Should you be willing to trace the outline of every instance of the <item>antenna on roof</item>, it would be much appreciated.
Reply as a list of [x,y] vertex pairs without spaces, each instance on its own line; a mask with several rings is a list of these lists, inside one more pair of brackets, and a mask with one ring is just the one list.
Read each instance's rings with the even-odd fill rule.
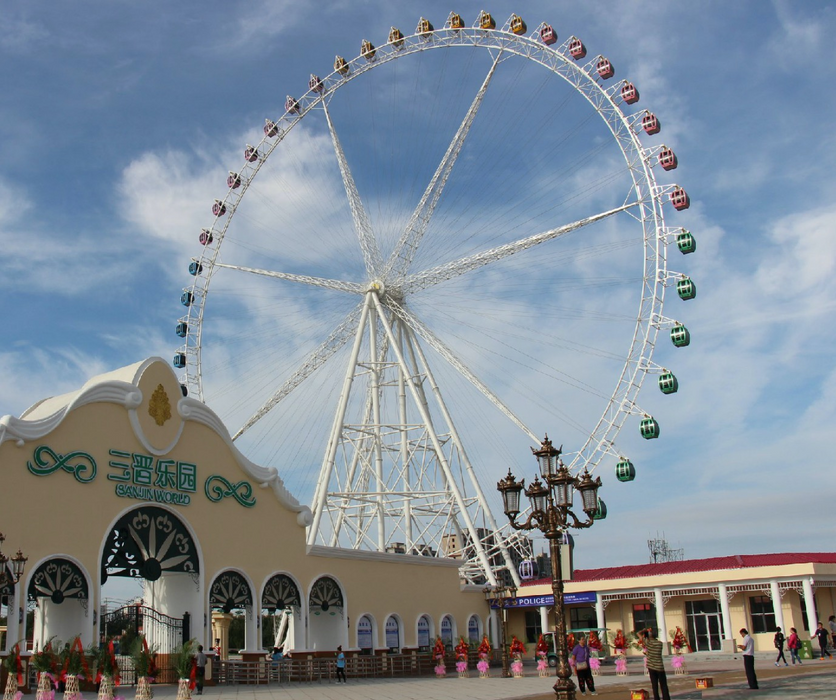
[[650,563],[657,563],[679,561],[684,560],[684,548],[672,549],[666,539],[663,532],[661,538],[657,532],[657,538],[647,540],[648,548],[650,552]]

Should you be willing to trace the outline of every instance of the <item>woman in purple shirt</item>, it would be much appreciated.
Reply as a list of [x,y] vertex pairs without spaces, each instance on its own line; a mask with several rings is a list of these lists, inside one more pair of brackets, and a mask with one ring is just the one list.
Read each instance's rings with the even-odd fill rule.
[[585,637],[580,637],[576,646],[572,649],[570,653],[573,658],[577,676],[579,688],[582,695],[586,695],[586,688],[589,688],[591,695],[597,695],[592,674],[589,663],[590,655],[590,651],[587,645]]

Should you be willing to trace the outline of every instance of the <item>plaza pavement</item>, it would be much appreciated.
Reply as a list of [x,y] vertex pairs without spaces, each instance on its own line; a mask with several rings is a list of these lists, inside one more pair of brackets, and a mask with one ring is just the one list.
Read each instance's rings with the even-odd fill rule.
[[[504,679],[498,676],[499,669],[493,667],[494,678],[480,679],[472,669],[470,679],[459,679],[454,672],[442,679],[432,677],[410,678],[352,679],[346,684],[323,682],[259,685],[241,685],[206,687],[202,697],[212,700],[553,700],[554,677],[540,678],[533,666],[526,665],[526,677],[519,679]],[[775,668],[772,656],[758,655],[756,665],[760,690],[748,690],[741,657],[728,655],[703,656],[696,654],[687,657],[688,675],[674,676],[667,662],[669,686],[673,700],[731,700],[760,698],[766,700],[836,700],[836,661],[806,660],[803,665]],[[603,666],[602,675],[595,679],[598,696],[601,700],[630,700],[632,689],[645,688],[652,699],[649,680],[645,675],[640,661],[629,665],[630,676],[616,677],[613,666]],[[154,686],[155,700],[175,700],[176,686]],[[695,688],[695,679],[704,676],[714,677],[714,689],[702,691]],[[127,700],[133,695],[126,687],[122,693]]]

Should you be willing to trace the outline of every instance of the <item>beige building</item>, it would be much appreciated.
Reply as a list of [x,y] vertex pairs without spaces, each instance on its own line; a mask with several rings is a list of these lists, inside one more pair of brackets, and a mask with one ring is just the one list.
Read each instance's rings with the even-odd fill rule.
[[[207,405],[184,396],[175,374],[163,359],[155,358],[91,379],[79,391],[41,401],[20,416],[0,418],[0,477],[3,485],[1,530],[6,536],[6,548],[21,548],[29,559],[21,582],[1,592],[9,617],[6,647],[30,635],[37,646],[54,636],[66,641],[79,634],[85,645],[111,635],[115,621],[102,615],[102,585],[108,578],[124,576],[144,579],[144,605],[139,626],[151,640],[164,645],[173,628],[210,648],[231,611],[244,611],[246,626],[244,655],[263,655],[261,625],[266,616],[279,616],[285,649],[308,653],[342,647],[365,651],[426,647],[439,635],[451,641],[461,636],[481,637],[489,612],[481,589],[460,585],[457,560],[402,554],[365,553],[305,545],[312,513],[286,490],[277,471],[252,464],[233,444],[226,428]],[[26,607],[34,611],[34,630],[26,629]],[[213,615],[221,623],[212,630]]]
[[[809,639],[819,620],[827,627],[828,616],[836,614],[836,553],[786,553],[780,554],[744,555],[574,571],[573,579],[565,584],[567,629],[604,629],[613,634],[620,629],[627,635],[634,630],[654,626],[661,639],[670,641],[677,627],[685,633],[690,649],[695,652],[731,651],[741,628],[749,630],[759,651],[772,650],[776,625],[786,632],[794,626],[803,640]],[[516,608],[508,612],[509,632],[530,638],[542,629],[553,629],[551,579],[529,582],[518,592]]]

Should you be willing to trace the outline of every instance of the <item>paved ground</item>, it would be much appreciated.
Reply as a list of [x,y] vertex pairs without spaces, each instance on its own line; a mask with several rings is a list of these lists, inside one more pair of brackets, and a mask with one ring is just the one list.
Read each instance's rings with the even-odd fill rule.
[[[453,673],[442,679],[427,677],[416,679],[350,679],[347,684],[322,683],[249,686],[244,685],[207,687],[202,696],[209,700],[480,700],[553,700],[553,678],[539,678],[534,667],[526,667],[527,677],[519,679],[478,678],[474,670],[470,679],[460,679]],[[668,666],[671,693],[673,700],[731,700],[759,698],[771,700],[815,700],[836,700],[836,661],[805,661],[803,666],[774,668],[771,657],[758,657],[756,664],[760,690],[748,690],[740,657],[718,656],[703,658],[688,656],[688,675],[674,676]],[[629,667],[630,675],[617,678],[612,667],[605,666],[596,681],[597,697],[603,700],[629,700],[631,689],[645,688],[650,692],[650,684],[639,663]],[[177,692],[175,686],[154,686],[155,700],[174,700]],[[711,690],[695,690],[695,678],[713,676],[715,687]],[[123,695],[128,700],[133,696],[129,688],[123,688]]]

